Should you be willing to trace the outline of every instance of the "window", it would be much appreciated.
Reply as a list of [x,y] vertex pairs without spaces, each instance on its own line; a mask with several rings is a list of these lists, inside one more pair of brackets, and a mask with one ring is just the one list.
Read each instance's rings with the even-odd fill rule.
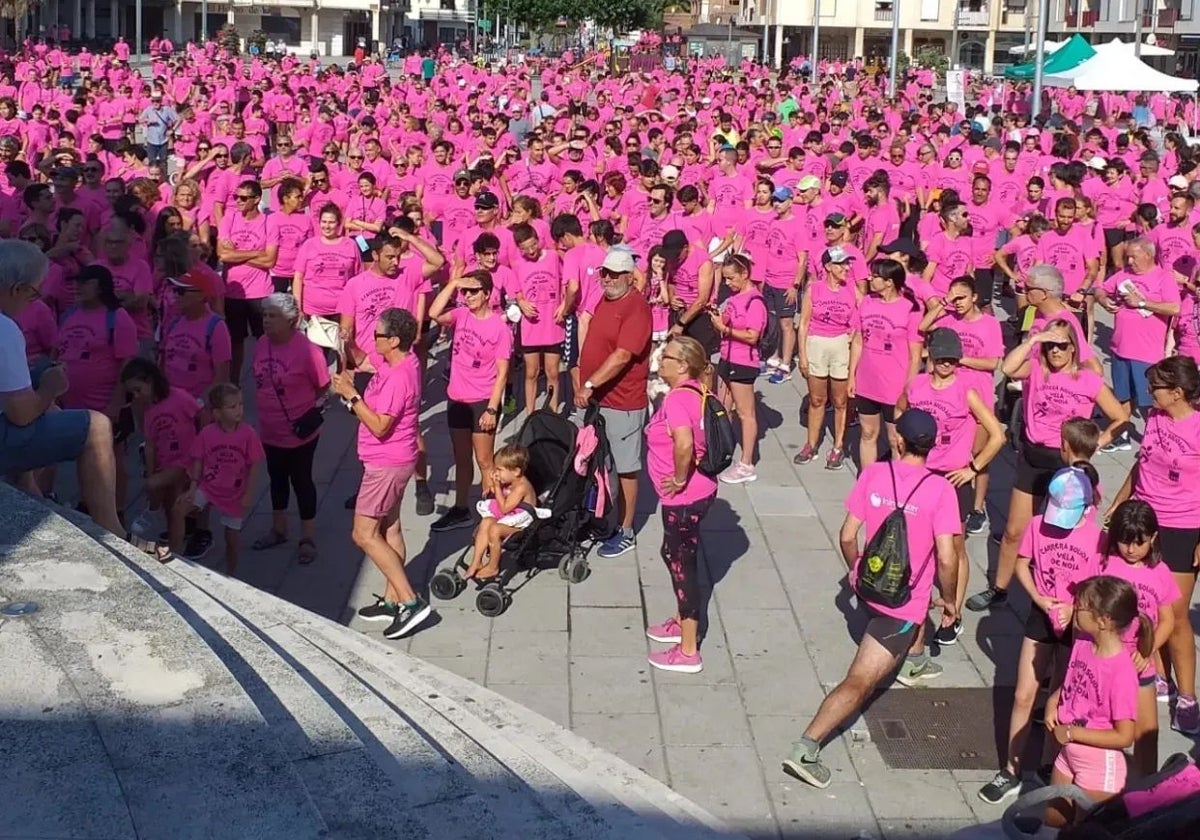
[[934,21],[938,20],[940,11],[940,0],[921,0],[921,21]]
[[[299,45],[301,39],[300,30],[300,19],[296,17],[286,17],[279,15],[262,15],[260,27],[270,37],[274,39],[282,38],[289,45]],[[208,20],[212,21],[212,14]]]
[[440,9],[446,11],[456,11],[456,0],[440,0]]
[[1194,0],[1181,0],[1179,12],[1179,20],[1193,20],[1194,8]]

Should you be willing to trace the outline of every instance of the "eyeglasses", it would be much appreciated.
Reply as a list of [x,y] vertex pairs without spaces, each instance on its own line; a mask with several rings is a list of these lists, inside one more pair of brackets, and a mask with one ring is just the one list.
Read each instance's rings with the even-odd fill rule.
[[685,361],[680,357],[670,354],[664,352],[661,356],[661,359],[668,360],[672,360],[677,361],[682,363]]
[[483,291],[482,287],[460,287],[459,290],[460,294],[464,295],[464,296],[477,294]]
[[1064,342],[1044,342],[1044,345],[1048,351],[1053,350],[1063,351],[1064,352],[1073,348],[1073,344],[1068,341]]
[[653,198],[648,199],[648,203],[653,205],[657,205],[666,204],[665,199],[659,198],[655,198],[651,197]]
[[324,152],[325,155],[331,155],[335,156],[339,154],[339,150],[331,148],[329,149],[325,149]]
[[319,179],[315,178],[311,180],[314,186],[323,186],[329,183],[328,179],[324,178]]
[[1174,390],[1177,386],[1162,384],[1150,384],[1148,387],[1151,392],[1162,390]]
[[257,200],[256,196],[248,194],[236,194],[235,197],[237,201],[248,201]]
[[768,144],[767,147],[768,150],[779,150],[783,147],[778,144]]
[[359,155],[355,155],[348,155],[348,160],[360,160],[364,159],[364,156],[360,154]]
[[393,337],[385,333],[374,332],[374,336],[375,340],[386,339]]

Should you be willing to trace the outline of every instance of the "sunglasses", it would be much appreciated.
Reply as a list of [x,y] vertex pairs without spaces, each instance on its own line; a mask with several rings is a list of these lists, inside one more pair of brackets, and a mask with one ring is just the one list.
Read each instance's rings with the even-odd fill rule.
[[360,160],[364,159],[364,155],[349,155],[348,158],[350,160]]
[[218,154],[214,155],[214,159],[218,159],[219,160],[228,158],[228,154],[220,153],[222,154]]
[[246,194],[239,194],[235,195],[236,201],[248,201],[257,200],[257,197],[252,195]]
[[376,332],[374,335],[375,340],[386,339],[391,338],[391,336],[385,333]]
[[463,296],[473,295],[479,293],[483,291],[482,287],[460,287],[459,291]]
[[1066,342],[1044,342],[1044,345],[1048,351],[1053,350],[1064,351],[1064,352],[1073,348],[1073,344],[1068,341]]

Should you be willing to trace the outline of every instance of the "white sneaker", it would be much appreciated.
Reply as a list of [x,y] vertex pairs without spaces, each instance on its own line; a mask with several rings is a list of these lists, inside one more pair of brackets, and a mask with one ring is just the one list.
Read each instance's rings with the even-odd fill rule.
[[786,369],[781,358],[777,356],[771,356],[766,362],[767,368],[771,370],[782,369]]
[[737,461],[719,475],[719,481],[728,484],[736,484],[752,482],[757,479],[756,471],[754,466]]

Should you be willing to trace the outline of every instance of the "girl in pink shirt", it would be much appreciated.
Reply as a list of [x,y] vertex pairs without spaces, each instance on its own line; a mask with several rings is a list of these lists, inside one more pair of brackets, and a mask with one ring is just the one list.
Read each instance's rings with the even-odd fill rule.
[[1103,566],[1104,572],[1129,582],[1137,594],[1139,612],[1148,618],[1153,629],[1152,652],[1144,654],[1138,650],[1136,633],[1127,634],[1126,642],[1138,674],[1138,710],[1133,758],[1134,771],[1141,776],[1150,775],[1158,769],[1158,716],[1156,692],[1156,655],[1171,637],[1174,621],[1173,606],[1181,594],[1168,566],[1161,561],[1158,522],[1153,509],[1145,501],[1130,499],[1118,506],[1109,521],[1107,550]]
[[[143,413],[142,427],[146,442],[144,461],[146,474],[145,487],[149,504],[148,509],[130,529],[151,544],[157,544],[162,527],[160,517],[173,509],[179,497],[189,486],[188,476],[199,408],[191,394],[180,388],[171,387],[163,371],[153,362],[140,358],[129,360],[122,371],[121,378],[134,403]],[[184,520],[179,517],[168,517],[167,522],[168,546],[182,549]],[[165,559],[165,554],[160,552],[159,559]]]
[[[197,514],[202,524],[206,523],[211,508],[216,510],[224,528],[226,573],[235,574],[238,561],[241,531],[252,504],[260,465],[265,455],[259,436],[251,426],[244,422],[244,407],[241,389],[229,382],[213,386],[208,395],[208,407],[215,419],[194,438],[190,454],[189,489],[180,497],[172,511],[174,520],[169,533],[183,536],[185,516]],[[183,546],[178,543],[171,546],[173,551],[181,551]]]
[[[1050,696],[1045,711],[1045,726],[1062,748],[1054,764],[1051,785],[1076,784],[1097,804],[1111,798],[1124,788],[1126,779],[1125,750],[1134,744],[1138,709],[1137,672],[1124,641],[1125,633],[1136,632],[1138,653],[1149,657],[1154,636],[1149,619],[1139,613],[1136,590],[1126,581],[1104,574],[1084,580],[1075,592],[1073,623],[1076,636],[1062,687]],[[1046,819],[1055,824],[1074,821],[1071,806],[1052,802]]]
[[337,207],[328,204],[321,209],[318,221],[319,236],[308,240],[301,244],[294,263],[293,294],[305,315],[336,318],[343,289],[349,279],[358,273],[360,265],[360,249],[354,241],[342,234],[342,213]]
[[740,253],[728,256],[721,269],[723,282],[732,293],[719,308],[712,307],[711,314],[713,328],[721,338],[721,360],[717,371],[723,385],[723,398],[727,408],[733,408],[738,417],[741,434],[741,457],[720,475],[723,483],[735,484],[756,481],[754,459],[758,430],[754,387],[762,361],[758,349],[758,341],[766,328],[768,319],[766,302],[751,280],[752,261],[748,255]]
[[525,368],[525,406],[530,411],[536,403],[537,381],[544,362],[545,366],[549,404],[552,411],[557,411],[560,404],[559,383],[561,347],[565,335],[564,322],[573,303],[563,282],[560,262],[556,253],[544,249],[534,228],[526,223],[513,229],[517,253],[513,268],[517,279],[516,302],[521,311],[520,332]]

